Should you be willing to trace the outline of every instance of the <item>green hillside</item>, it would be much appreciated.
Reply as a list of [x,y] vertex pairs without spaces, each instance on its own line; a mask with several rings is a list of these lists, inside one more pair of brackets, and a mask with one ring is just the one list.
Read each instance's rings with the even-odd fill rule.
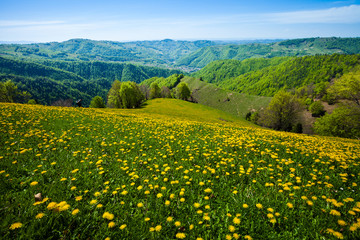
[[279,65],[281,63],[290,59],[290,57],[277,57],[273,58],[268,58],[270,59],[262,58],[253,58],[242,60],[244,61],[230,59],[213,61],[200,70],[191,75],[200,78],[205,82],[214,83],[218,83],[231,78],[253,71],[259,70],[266,67],[271,66]]
[[265,58],[269,58],[281,56],[300,56],[322,54],[344,53],[345,54],[356,54],[360,53],[360,38],[308,38],[304,39],[299,39],[283,41],[275,43],[263,44],[230,45],[214,46],[210,46],[202,48],[178,60],[177,63],[180,66],[187,66],[195,68],[201,68],[214,61],[225,59],[230,59],[243,60],[249,58],[256,58],[260,57]]
[[[309,56],[290,58],[277,58],[278,62],[273,60],[251,60],[250,62],[263,62],[274,63],[274,65],[262,68],[242,74],[235,77],[229,77],[242,72],[243,65],[248,65],[248,60],[242,62],[227,61],[221,62],[216,62],[211,64],[195,75],[199,77],[203,77],[203,80],[216,83],[220,87],[234,91],[253,95],[272,96],[281,89],[292,89],[314,84],[315,88],[319,84],[330,82],[334,78],[339,77],[348,72],[354,67],[360,64],[360,55],[354,55],[334,54],[332,55],[323,55]],[[227,76],[227,68],[235,69],[229,71]],[[216,65],[220,66],[218,69]],[[202,75],[204,72],[204,78]]]
[[104,109],[54,107],[24,104],[0,103],[0,159],[1,215],[0,234],[3,239],[215,239],[360,239],[359,223],[360,197],[357,190],[360,183],[360,141],[348,139],[279,132],[243,124],[221,112],[199,105],[171,99],[155,99],[142,109]]
[[156,76],[167,77],[175,73],[180,73],[176,70],[162,69],[154,67],[138,66],[131,64],[96,62],[73,61],[75,62],[55,61],[45,61],[41,64],[30,60],[26,61],[0,57],[0,81],[11,80],[17,84],[20,90],[29,92],[39,103],[48,105],[59,99],[83,99],[84,106],[88,106],[91,100],[94,96],[98,95],[105,99],[113,81],[115,80],[140,82],[146,79]]
[[245,115],[250,111],[259,110],[266,107],[269,103],[271,99],[270,97],[257,96],[239,93],[233,92],[229,90],[225,90],[218,87],[213,84],[210,84],[191,77],[185,77],[182,81],[187,83],[192,93],[193,98],[200,104],[212,107],[242,118],[245,118]]
[[85,39],[73,39],[63,42],[40,43],[23,45],[15,44],[6,44],[0,45],[0,54],[36,59],[61,60],[103,61],[137,63],[148,65],[165,67],[173,64],[173,62],[182,57],[203,47],[214,45],[218,43],[210,41],[178,41],[167,39],[159,41],[145,41],[125,42],[103,41],[97,41]]

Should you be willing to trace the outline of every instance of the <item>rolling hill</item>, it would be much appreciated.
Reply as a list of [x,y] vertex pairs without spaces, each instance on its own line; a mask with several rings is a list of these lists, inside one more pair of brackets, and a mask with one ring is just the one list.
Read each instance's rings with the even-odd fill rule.
[[213,62],[194,75],[208,82],[215,83],[217,86],[234,91],[252,95],[267,96],[272,96],[281,89],[294,89],[305,86],[314,85],[315,88],[329,82],[333,79],[341,76],[360,64],[360,55],[332,54],[334,55],[321,55],[298,57],[287,57],[268,59],[250,59],[242,61],[226,60]]
[[360,38],[307,38],[305,39],[297,39],[265,44],[256,44],[258,43],[241,45],[221,45],[204,47],[188,55],[183,57],[177,61],[177,65],[182,66],[186,66],[196,68],[201,68],[212,62],[217,60],[230,59],[243,60],[249,58],[269,58],[283,56],[301,56],[321,54],[331,54],[335,53],[352,54],[356,54],[360,53]]

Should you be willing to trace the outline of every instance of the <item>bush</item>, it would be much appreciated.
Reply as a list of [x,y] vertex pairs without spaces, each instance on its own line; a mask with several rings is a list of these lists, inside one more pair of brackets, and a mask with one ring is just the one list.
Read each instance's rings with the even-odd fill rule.
[[314,124],[314,130],[317,134],[321,135],[342,137],[351,138],[360,138],[360,108],[353,106],[343,106],[335,109],[332,114],[326,114],[322,117],[316,120]]
[[27,104],[29,104],[33,105],[37,104],[36,100],[32,99],[30,99]]
[[312,114],[313,117],[320,117],[324,115],[326,111],[325,112],[324,107],[321,102],[322,101],[317,101],[313,102],[310,106],[309,109]]
[[297,123],[297,124],[293,126],[292,131],[292,132],[297,133],[302,133],[303,131],[303,127],[301,123]]
[[97,96],[95,96],[91,101],[90,106],[88,107],[93,108],[104,108],[106,107],[104,102],[102,98],[103,97]]

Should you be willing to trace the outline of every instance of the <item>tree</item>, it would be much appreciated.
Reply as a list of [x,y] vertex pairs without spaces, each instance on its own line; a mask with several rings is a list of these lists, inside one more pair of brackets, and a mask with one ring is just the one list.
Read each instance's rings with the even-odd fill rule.
[[95,96],[91,101],[90,106],[88,107],[93,108],[104,108],[106,107],[102,97],[98,96]]
[[272,128],[276,130],[291,131],[293,126],[297,120],[297,116],[299,111],[301,110],[301,106],[297,98],[293,95],[288,92],[280,91],[273,98],[270,103],[268,107],[264,110],[259,119],[259,123],[265,126]]
[[121,108],[122,106],[120,95],[121,82],[117,80],[115,80],[112,85],[111,89],[109,90],[108,97],[108,102],[107,100],[108,107],[113,108]]
[[325,112],[324,107],[321,102],[322,101],[316,101],[312,103],[309,107],[310,112],[311,112],[313,117],[320,117],[324,115],[326,111]]
[[338,98],[342,99],[346,99],[355,102],[359,107],[360,105],[360,70],[357,70],[357,71],[344,75],[340,78],[336,80],[334,84],[328,89],[328,93],[337,97]]
[[176,97],[179,99],[183,100],[187,100],[191,95],[190,89],[189,88],[187,84],[183,82],[181,82],[181,84],[180,82],[176,88]]
[[314,124],[314,129],[316,133],[320,135],[331,136],[343,137],[350,138],[360,138],[360,108],[353,106],[349,105],[345,105],[335,109],[331,114],[326,114],[322,117],[316,120]]
[[160,98],[161,96],[161,90],[159,86],[156,82],[152,82],[150,86],[149,99]]
[[161,97],[164,98],[172,98],[171,92],[169,88],[167,86],[163,86],[162,88],[161,86]]
[[8,81],[4,82],[5,83],[0,82],[0,102],[14,102],[14,99],[18,91],[17,87],[11,80],[6,80]]
[[7,82],[0,82],[0,102],[14,102],[25,103],[31,98],[31,94],[25,91],[22,92],[18,90],[18,88],[15,84],[15,83],[10,80],[5,81]]
[[137,84],[133,82],[121,82],[116,80],[112,85],[112,87],[109,91],[108,98],[108,106],[112,108],[135,108],[140,107],[141,103],[143,102],[145,98]]

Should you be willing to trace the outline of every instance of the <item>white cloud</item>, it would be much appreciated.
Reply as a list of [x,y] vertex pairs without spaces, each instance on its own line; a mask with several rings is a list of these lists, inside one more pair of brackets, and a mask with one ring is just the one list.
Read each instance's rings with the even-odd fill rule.
[[268,21],[276,23],[288,24],[305,23],[360,23],[360,5],[349,5],[351,6],[337,7],[327,9],[317,10],[300,11],[288,12],[276,13],[266,14],[264,18],[268,18]]

